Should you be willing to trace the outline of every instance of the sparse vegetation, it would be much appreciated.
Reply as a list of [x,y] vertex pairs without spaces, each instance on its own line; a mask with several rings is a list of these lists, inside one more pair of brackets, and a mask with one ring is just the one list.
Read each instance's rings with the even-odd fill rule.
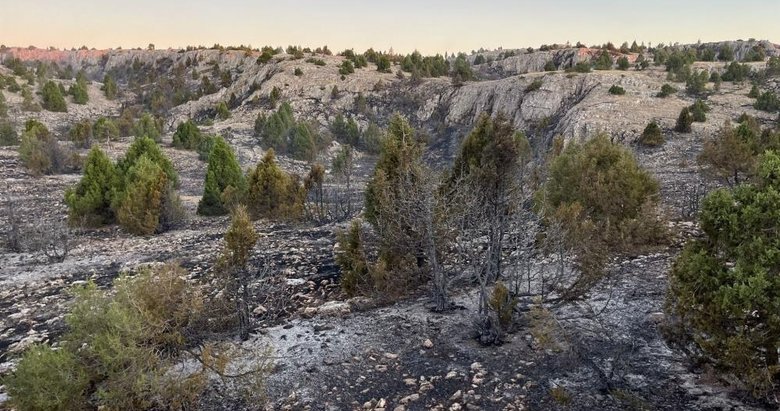
[[240,167],[231,148],[223,138],[217,136],[214,140],[209,156],[203,196],[199,202],[197,212],[201,215],[211,216],[227,214],[232,206],[242,201],[246,191],[246,183]]
[[613,95],[625,95],[625,90],[623,87],[616,85],[612,85],[609,90],[609,93]]
[[690,133],[692,130],[691,126],[693,122],[693,116],[691,112],[689,107],[684,107],[681,111],[676,123],[675,127],[675,131],[682,133]]
[[43,108],[49,111],[56,112],[67,112],[67,105],[58,85],[51,81],[45,83],[42,89],[42,94]]
[[676,93],[677,93],[678,90],[676,88],[669,84],[665,84],[661,87],[661,91],[660,91],[657,96],[661,98],[664,98]]
[[656,147],[662,145],[665,141],[662,131],[660,127],[656,121],[651,121],[653,122],[648,123],[638,141],[640,144],[651,147]]

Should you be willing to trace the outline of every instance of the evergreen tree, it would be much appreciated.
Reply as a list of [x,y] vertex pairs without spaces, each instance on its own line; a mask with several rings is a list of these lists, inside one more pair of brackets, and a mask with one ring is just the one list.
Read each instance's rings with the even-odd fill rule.
[[190,120],[188,120],[179,124],[173,136],[173,146],[179,148],[194,149],[199,145],[202,135],[196,124]]
[[118,89],[117,84],[113,77],[107,73],[104,78],[104,82],[102,89],[104,91],[105,95],[108,100],[112,100],[116,99],[118,93]]
[[133,135],[136,137],[147,137],[159,143],[161,140],[162,125],[160,120],[155,119],[150,113],[144,113],[144,115],[137,121],[133,127]]
[[93,128],[93,134],[95,138],[99,141],[106,142],[113,140],[119,137],[120,132],[116,122],[110,119],[105,117],[101,117],[94,123]]
[[82,105],[86,104],[89,100],[86,78],[80,72],[75,83],[70,86],[68,93],[72,95],[74,103]]
[[116,212],[118,222],[132,234],[141,235],[151,235],[159,230],[168,181],[166,173],[160,165],[144,154],[134,162],[125,175],[126,185]]
[[[162,151],[156,142],[148,137],[140,137],[135,139],[129,148],[124,157],[117,162],[117,167],[118,171],[125,181],[130,169],[144,156],[151,161],[158,165],[165,172],[168,182],[174,187],[178,187],[179,183],[178,175],[170,160]],[[123,187],[120,187],[119,192],[123,191]]]
[[682,109],[675,126],[675,131],[682,133],[690,133],[692,130],[691,126],[693,122],[693,118],[689,106]]
[[667,309],[676,321],[676,329],[686,342],[692,343],[709,359],[721,368],[736,376],[757,396],[762,396],[774,390],[780,368],[778,361],[778,347],[780,339],[780,278],[778,271],[780,264],[780,236],[776,235],[780,227],[780,156],[773,152],[766,152],[759,164],[757,178],[753,183],[741,185],[731,190],[720,189],[709,194],[703,202],[699,219],[705,238],[690,241],[672,267]]
[[199,202],[197,210],[198,214],[207,216],[224,215],[229,211],[225,204],[227,199],[223,199],[223,195],[230,186],[240,198],[246,190],[246,183],[240,167],[229,144],[221,137],[215,137],[213,145],[209,155],[207,171],[203,196]]
[[651,121],[645,128],[639,140],[640,144],[652,147],[659,146],[663,144],[665,140],[660,127],[659,126],[656,121]]
[[71,128],[69,132],[69,136],[72,142],[78,147],[82,148],[86,148],[90,146],[93,135],[92,125],[89,120],[83,120],[74,124]]
[[274,150],[269,150],[264,157],[250,173],[248,177],[247,208],[253,218],[290,219],[297,219],[302,215],[305,193],[298,179],[286,173],[276,164]]
[[59,86],[52,81],[49,81],[43,86],[42,93],[43,108],[49,111],[56,112],[67,112],[67,106],[64,98],[60,90]]
[[627,57],[624,56],[617,59],[617,65],[619,70],[623,70],[623,71],[627,70],[630,66],[630,64]]
[[95,145],[90,151],[87,157],[82,178],[76,186],[66,191],[65,196],[65,201],[69,209],[69,220],[75,224],[84,224],[88,226],[99,226],[113,222],[114,214],[110,204],[117,182],[118,176],[114,165],[105,153]]

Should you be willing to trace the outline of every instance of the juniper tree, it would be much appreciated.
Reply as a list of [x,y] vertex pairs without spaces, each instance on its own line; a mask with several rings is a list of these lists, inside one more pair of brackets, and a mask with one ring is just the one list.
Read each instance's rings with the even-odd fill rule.
[[671,271],[667,310],[672,316],[676,330],[683,340],[696,346],[705,357],[737,377],[758,397],[769,394],[775,388],[780,366],[778,359],[778,342],[780,338],[780,274],[777,269],[780,265],[780,239],[777,235],[780,219],[780,156],[773,152],[766,152],[758,166],[757,178],[753,182],[741,185],[729,190],[721,189],[709,194],[704,201],[699,216],[704,238],[690,241],[675,262]]
[[228,208],[225,200],[234,200],[222,197],[226,190],[230,187],[235,191],[234,195],[241,198],[246,190],[246,182],[232,149],[222,137],[215,137],[213,145],[210,151],[203,196],[199,202],[197,212],[201,215],[211,216],[228,214]]
[[42,96],[43,108],[49,111],[56,112],[67,112],[67,106],[64,98],[60,90],[59,86],[52,81],[47,81],[42,89]]
[[66,191],[65,196],[65,201],[68,206],[69,221],[73,224],[84,224],[88,226],[99,226],[113,222],[114,214],[111,204],[112,196],[117,185],[118,176],[114,165],[108,157],[99,147],[95,146],[90,150],[85,163],[83,176],[76,186]]

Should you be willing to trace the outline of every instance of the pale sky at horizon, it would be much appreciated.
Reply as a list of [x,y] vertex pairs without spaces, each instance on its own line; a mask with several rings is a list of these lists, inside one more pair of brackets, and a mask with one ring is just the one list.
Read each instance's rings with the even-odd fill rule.
[[144,47],[151,42],[159,48],[220,44],[225,45],[250,44],[254,47],[298,45],[313,47],[327,45],[335,52],[348,48],[362,51],[370,47],[405,53],[417,49],[426,54],[462,51],[484,48],[518,48],[546,44],[582,41],[587,44],[600,44],[610,41],[618,45],[624,41],[689,43],[754,38],[780,42],[780,0],[676,0],[637,1],[603,0],[580,1],[570,0],[484,0],[480,2],[460,0],[391,0],[387,1],[353,0],[248,1],[236,0],[209,1],[195,0],[127,0],[123,1],[95,0],[0,0],[0,44],[23,47],[27,46],[69,48],[85,45],[91,48]]

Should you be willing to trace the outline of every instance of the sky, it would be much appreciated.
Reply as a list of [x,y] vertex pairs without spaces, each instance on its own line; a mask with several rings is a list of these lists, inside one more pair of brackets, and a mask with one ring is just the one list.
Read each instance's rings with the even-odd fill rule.
[[428,54],[484,49],[538,47],[542,44],[567,43],[602,44],[608,42],[687,43],[756,38],[780,43],[780,0],[595,0],[587,1],[565,0],[300,0],[294,1],[236,0],[0,0],[0,45],[69,48],[85,45],[91,48],[144,47],[151,43],[158,48],[221,44],[226,45],[278,46],[297,45],[313,47],[327,45],[335,52],[351,47],[360,52],[370,47],[379,50],[406,53],[416,50]]

